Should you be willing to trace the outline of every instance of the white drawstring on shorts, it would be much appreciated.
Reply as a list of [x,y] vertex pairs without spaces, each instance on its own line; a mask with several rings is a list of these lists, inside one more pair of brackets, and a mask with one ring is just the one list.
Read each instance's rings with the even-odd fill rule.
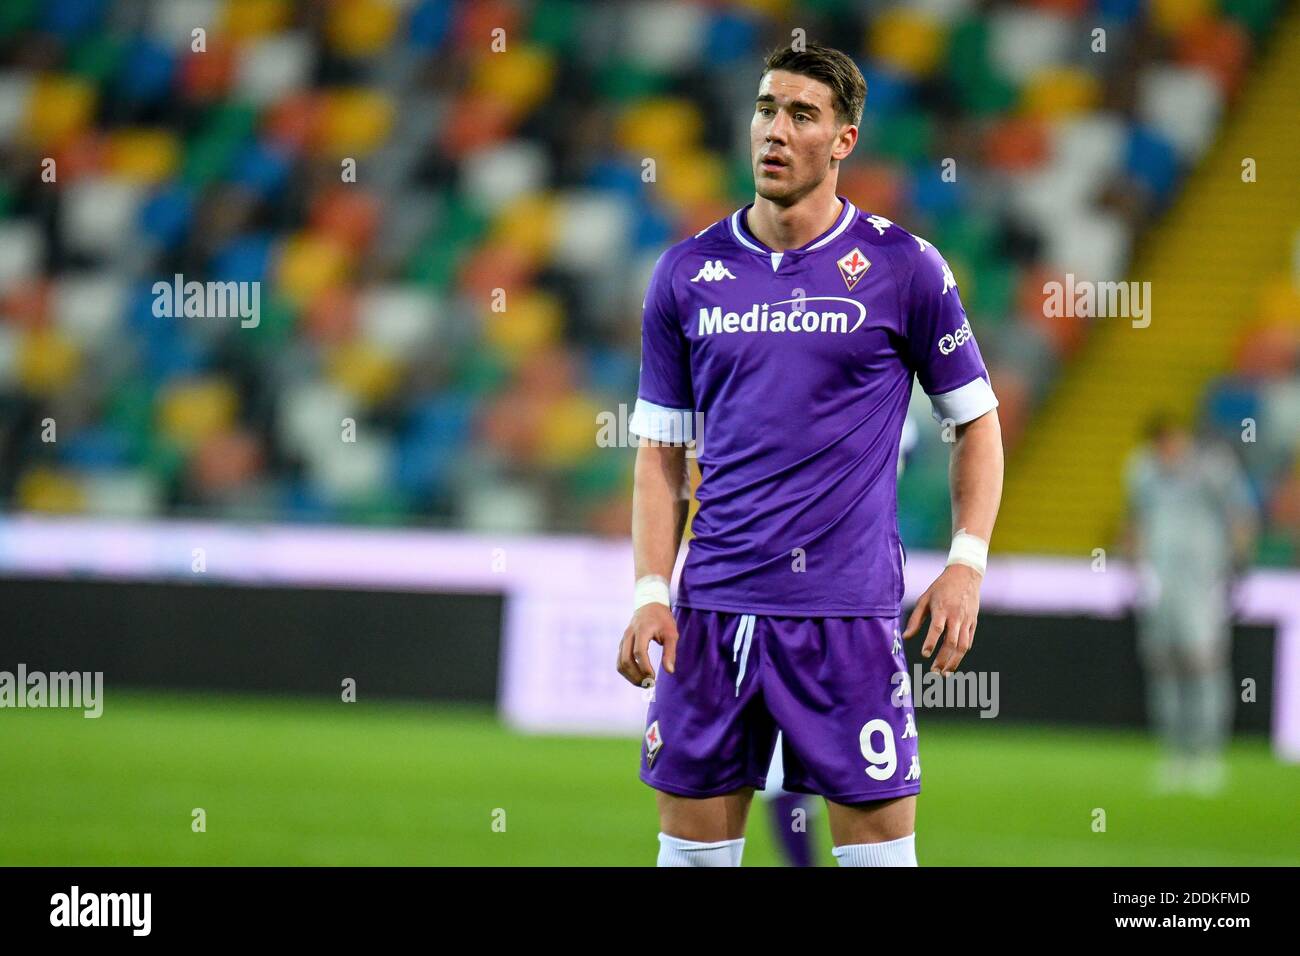
[[739,655],[739,667],[736,682],[736,696],[738,696],[745,672],[756,620],[754,615],[741,615],[737,630],[733,650],[733,663]]

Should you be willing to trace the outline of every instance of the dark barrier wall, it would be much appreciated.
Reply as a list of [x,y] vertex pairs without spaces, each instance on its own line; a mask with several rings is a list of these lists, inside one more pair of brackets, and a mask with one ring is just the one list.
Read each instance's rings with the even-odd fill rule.
[[[104,671],[106,685],[338,695],[344,677],[356,678],[359,699],[367,695],[492,703],[497,693],[503,598],[493,595],[338,589],[259,588],[221,584],[129,583],[77,580],[0,579],[0,670],[13,670],[20,661],[31,670]],[[963,672],[998,674],[999,720],[1141,726],[1146,721],[1134,619],[1011,616],[982,611],[974,649],[963,663]],[[1255,678],[1257,701],[1235,706],[1236,730],[1267,733],[1273,708],[1273,628],[1236,627],[1232,667],[1238,695],[1242,678]],[[922,704],[917,719],[978,719],[979,707],[931,709]],[[923,639],[920,635],[904,643],[912,678]]]
[[497,595],[234,586],[222,584],[132,583],[68,580],[0,579],[0,670],[12,671],[20,661],[30,670],[103,671],[106,688],[136,686],[339,695],[344,677],[356,679],[358,700],[370,695],[491,703],[496,698],[502,599]]
[[[974,647],[962,662],[963,671],[998,671],[999,720],[1046,721],[1085,724],[1146,725],[1144,678],[1137,652],[1136,622],[1133,617],[1119,618],[1011,616],[981,610]],[[1234,728],[1239,731],[1268,733],[1274,704],[1273,672],[1275,628],[1237,625],[1233,630]],[[920,708],[917,721],[951,718],[978,719],[978,708],[932,709]],[[904,643],[911,678],[915,676],[914,663],[921,662],[925,672],[931,664],[920,656],[924,635],[919,634]],[[1256,702],[1241,703],[1241,680],[1255,679]]]

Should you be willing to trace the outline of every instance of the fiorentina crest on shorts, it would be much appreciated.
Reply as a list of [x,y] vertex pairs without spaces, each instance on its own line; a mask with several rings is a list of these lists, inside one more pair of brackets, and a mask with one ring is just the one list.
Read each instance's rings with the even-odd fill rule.
[[838,260],[837,264],[849,290],[852,290],[871,265],[869,261],[856,246],[852,251]]
[[658,721],[656,719],[649,727],[645,734],[647,761],[647,768],[652,767],[654,760],[662,745]]

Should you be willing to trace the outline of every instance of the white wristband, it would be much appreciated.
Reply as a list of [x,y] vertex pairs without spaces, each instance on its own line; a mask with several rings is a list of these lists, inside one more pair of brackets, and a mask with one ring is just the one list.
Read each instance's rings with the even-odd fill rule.
[[961,564],[971,567],[983,575],[986,569],[988,550],[988,542],[979,537],[965,532],[964,528],[958,530],[952,540],[949,556],[946,565]]
[[671,607],[669,585],[667,580],[662,575],[652,574],[643,577],[635,582],[634,595],[634,611],[647,604],[658,603]]

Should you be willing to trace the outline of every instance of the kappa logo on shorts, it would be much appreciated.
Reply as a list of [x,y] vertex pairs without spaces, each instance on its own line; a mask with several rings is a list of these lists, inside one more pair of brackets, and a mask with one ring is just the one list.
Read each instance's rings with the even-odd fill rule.
[[652,767],[655,758],[663,743],[657,719],[650,725],[645,734],[647,761],[647,768]]

